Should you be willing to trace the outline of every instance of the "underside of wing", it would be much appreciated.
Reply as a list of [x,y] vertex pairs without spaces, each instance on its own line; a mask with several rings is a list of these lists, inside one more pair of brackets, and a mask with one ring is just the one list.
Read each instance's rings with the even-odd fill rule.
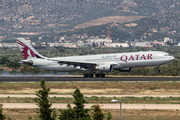
[[74,67],[78,67],[87,69],[90,68],[94,69],[97,65],[97,63],[93,62],[79,61],[72,61],[60,60],[50,59],[48,60],[56,61],[61,65],[67,64],[65,65],[69,66],[73,65]]

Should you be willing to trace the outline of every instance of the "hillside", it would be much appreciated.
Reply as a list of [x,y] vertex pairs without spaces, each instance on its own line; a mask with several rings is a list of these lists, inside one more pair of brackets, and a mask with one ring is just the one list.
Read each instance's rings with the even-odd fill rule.
[[105,18],[110,19],[106,16],[144,16],[159,15],[169,13],[173,14],[174,13],[180,13],[180,4],[178,0],[120,0],[62,0],[5,0],[0,0],[0,31],[52,31],[56,30],[57,31],[71,29],[80,24],[100,18]]
[[[81,34],[86,33],[90,36],[94,36],[107,35],[108,29],[107,31],[107,26],[110,26],[111,38],[114,40],[118,40],[122,42],[124,42],[128,40],[133,41],[135,40],[133,39],[142,40],[154,41],[153,40],[163,41],[164,37],[169,37],[174,40],[179,41],[180,41],[180,13],[173,13],[175,14],[165,13],[167,14],[153,15],[149,17],[139,17],[141,16],[135,17],[134,15],[134,22],[129,20],[133,20],[132,17],[121,17],[125,19],[118,23],[114,17],[108,17],[109,21],[106,19],[98,19],[94,21],[85,23],[77,26],[76,27],[82,28],[80,29],[76,29],[76,30],[63,33],[59,34],[61,36],[66,35],[70,36],[74,34]],[[97,25],[101,23],[107,23],[111,21],[109,20],[112,20],[110,24],[105,24],[97,26],[93,26],[93,25]],[[90,25],[89,26],[91,25],[91,27],[84,27],[86,26]],[[113,20],[117,22],[112,22]],[[132,19],[127,19],[130,18]]]
[[80,24],[75,27],[76,29],[85,28],[91,26],[95,26],[111,23],[120,23],[122,24],[131,22],[136,20],[140,20],[140,19],[145,17],[143,16],[107,16],[109,17],[105,17],[99,18],[95,20],[89,21],[82,24]]

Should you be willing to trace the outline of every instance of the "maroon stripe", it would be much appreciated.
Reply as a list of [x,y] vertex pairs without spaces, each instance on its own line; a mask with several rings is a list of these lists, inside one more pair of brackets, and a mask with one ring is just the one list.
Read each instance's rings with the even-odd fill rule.
[[25,44],[18,40],[17,39],[17,43],[23,46],[27,46]]

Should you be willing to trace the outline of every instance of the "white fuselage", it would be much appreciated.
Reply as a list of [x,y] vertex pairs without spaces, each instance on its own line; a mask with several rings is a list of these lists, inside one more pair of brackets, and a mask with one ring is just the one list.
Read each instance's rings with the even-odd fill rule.
[[103,54],[93,55],[77,56],[61,57],[42,59],[35,59],[33,60],[34,64],[32,66],[48,70],[63,71],[63,72],[70,71],[81,71],[79,70],[87,71],[88,69],[78,67],[78,66],[62,64],[62,65],[57,62],[58,61],[53,61],[53,59],[58,60],[82,62],[89,62],[97,64],[98,67],[98,65],[107,64],[111,64],[113,65],[113,69],[117,70],[125,68],[142,67],[151,66],[155,66],[165,64],[173,60],[174,58],[174,57],[165,52],[153,51],[147,51],[145,52],[137,52],[121,53]]

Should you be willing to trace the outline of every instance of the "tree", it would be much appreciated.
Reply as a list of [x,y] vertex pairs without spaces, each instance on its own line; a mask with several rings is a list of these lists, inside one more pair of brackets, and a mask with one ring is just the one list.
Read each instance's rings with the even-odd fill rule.
[[38,117],[39,118],[42,120],[55,120],[56,118],[56,114],[55,109],[52,109],[50,108],[52,104],[50,102],[49,104],[48,95],[50,91],[50,88],[46,88],[45,81],[43,80],[41,80],[40,84],[42,89],[36,92],[37,98],[32,99],[37,103],[38,108],[39,106],[37,113],[39,114]]
[[92,112],[92,116],[93,120],[103,120],[105,116],[104,115],[102,112],[100,107],[99,104],[97,105],[95,105],[91,108],[95,108],[92,110],[95,112]]
[[111,120],[112,119],[112,115],[110,111],[109,113],[108,111],[107,120]]
[[[91,112],[93,120],[103,120],[105,118],[105,114],[103,114],[99,105],[99,104],[92,106],[93,110],[92,114]],[[108,112],[108,116],[106,118],[107,120],[111,120],[112,118],[112,116],[110,112]],[[97,97],[95,98],[97,101],[98,104],[98,98]]]
[[92,44],[92,47],[96,47],[96,45],[94,41]]
[[69,109],[63,110],[59,110],[61,111],[61,115],[59,116],[59,120],[75,120],[75,115],[73,109],[72,109],[70,104],[68,104],[67,107]]
[[73,95],[73,96],[75,100],[73,102],[76,106],[73,108],[75,113],[75,117],[79,120],[83,120],[87,119],[85,120],[91,119],[90,115],[88,113],[89,110],[88,109],[84,109],[84,103],[86,103],[86,100],[85,102],[82,92],[81,94],[79,89],[76,89]]
[[12,61],[6,65],[8,66],[8,67],[13,69],[14,72],[16,68],[17,70],[20,66],[21,68],[21,64],[20,64],[16,61]]
[[75,105],[76,106],[72,108],[74,109],[71,109],[71,105],[69,103],[67,106],[68,109],[64,110],[59,110],[61,111],[61,115],[59,116],[59,120],[91,120],[91,116],[88,113],[89,110],[88,109],[84,109],[84,103],[86,103],[86,102],[83,97],[83,94],[79,92],[81,91],[78,89],[77,88],[73,94],[73,96],[75,100],[73,102]]
[[7,64],[9,61],[7,57],[3,56],[0,60],[0,64]]
[[4,105],[0,104],[0,120],[5,120],[6,118],[5,114],[2,113],[3,109],[2,106]]

